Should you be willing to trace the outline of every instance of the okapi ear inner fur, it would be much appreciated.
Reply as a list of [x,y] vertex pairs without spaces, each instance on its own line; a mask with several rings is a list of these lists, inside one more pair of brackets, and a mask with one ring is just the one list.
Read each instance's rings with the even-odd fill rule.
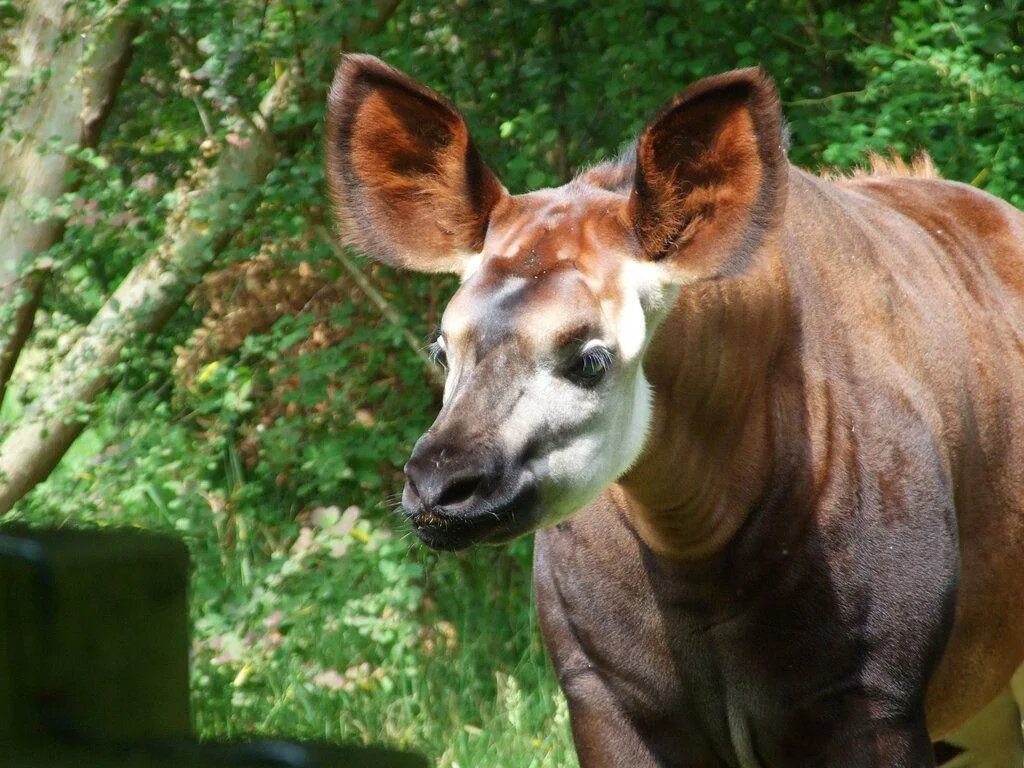
[[628,209],[636,237],[646,257],[703,278],[741,271],[784,206],[788,163],[785,152],[785,131],[776,87],[762,70],[752,67],[699,81],[676,96],[649,123],[637,141],[634,184]]
[[495,175],[486,167],[471,138],[464,118],[448,100],[370,55],[346,55],[338,69],[328,100],[326,143],[327,181],[342,241],[390,265],[430,272],[460,272],[464,257],[481,250],[490,213],[505,191]]

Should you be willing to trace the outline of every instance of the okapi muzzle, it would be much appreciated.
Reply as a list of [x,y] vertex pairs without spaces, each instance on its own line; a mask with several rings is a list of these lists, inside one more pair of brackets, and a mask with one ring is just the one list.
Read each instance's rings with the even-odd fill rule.
[[496,447],[470,443],[473,449],[467,450],[464,440],[433,431],[420,438],[405,468],[406,483],[403,495],[403,506],[416,532],[424,542],[437,549],[457,549],[482,541],[505,541],[533,528],[532,511],[536,505],[537,485],[530,472],[520,462],[508,460]]
[[[501,439],[502,414],[507,415],[514,405],[506,388],[490,386],[486,369],[511,366],[504,348],[491,352],[487,359],[473,371],[449,383],[445,406],[435,423],[417,443],[405,467],[406,483],[403,495],[403,506],[416,533],[430,546],[442,549],[457,549],[482,541],[504,541],[530,529],[537,506],[538,484],[524,451],[514,450]],[[440,334],[432,349],[433,356],[447,361],[455,359],[442,350],[443,338]]]

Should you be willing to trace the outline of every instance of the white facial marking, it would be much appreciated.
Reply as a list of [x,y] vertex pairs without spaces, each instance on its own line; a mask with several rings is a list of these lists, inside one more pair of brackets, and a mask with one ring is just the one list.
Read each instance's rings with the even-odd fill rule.
[[605,381],[591,390],[574,384],[556,371],[538,368],[525,385],[523,395],[500,429],[507,455],[520,455],[529,442],[540,440],[541,449],[530,467],[541,486],[542,506],[540,525],[552,525],[570,516],[591,501],[630,468],[644,448],[651,419],[651,391],[641,366],[650,332],[662,318],[666,295],[675,293],[662,281],[662,273],[624,258],[619,281],[620,293],[601,302],[606,325],[614,337],[609,340],[593,339],[583,345],[582,352],[597,345],[609,346],[615,358]]
[[444,389],[442,395],[442,403],[447,402],[453,388],[453,383],[456,379],[452,374],[454,363],[452,353],[448,350],[448,346],[445,337],[441,333],[433,343],[444,354],[446,361],[444,365],[445,372]]
[[612,400],[589,407],[570,397],[563,400],[550,399],[551,407],[545,415],[547,422],[575,422],[582,428],[566,442],[550,451],[543,461],[543,470],[539,475],[545,507],[543,524],[550,525],[568,517],[591,501],[635,463],[645,443],[651,415],[651,391],[639,365],[634,374],[617,387]]
[[460,279],[461,283],[465,283],[480,267],[484,258],[483,252],[479,253],[472,253],[460,254],[460,260],[462,265],[462,270],[460,274]]

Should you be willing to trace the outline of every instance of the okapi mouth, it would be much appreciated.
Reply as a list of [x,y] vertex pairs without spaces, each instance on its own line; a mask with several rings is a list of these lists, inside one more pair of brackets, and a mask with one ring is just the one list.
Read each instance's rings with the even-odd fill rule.
[[428,546],[436,550],[453,551],[460,550],[479,543],[499,544],[512,540],[528,532],[535,527],[539,497],[538,487],[531,473],[525,473],[509,491],[488,499],[482,500],[473,508],[454,511],[439,507],[427,508],[418,503],[414,509],[406,508],[406,513],[417,536]]

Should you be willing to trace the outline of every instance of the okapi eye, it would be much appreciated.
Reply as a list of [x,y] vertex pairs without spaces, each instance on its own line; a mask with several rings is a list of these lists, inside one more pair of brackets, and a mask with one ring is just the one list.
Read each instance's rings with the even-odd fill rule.
[[443,337],[439,329],[432,334],[432,339],[428,351],[429,357],[436,363],[446,368],[448,367],[448,362],[446,350]]
[[575,384],[585,388],[592,388],[598,385],[603,379],[612,363],[612,352],[602,344],[592,343],[584,347],[572,358],[564,373],[565,377]]

